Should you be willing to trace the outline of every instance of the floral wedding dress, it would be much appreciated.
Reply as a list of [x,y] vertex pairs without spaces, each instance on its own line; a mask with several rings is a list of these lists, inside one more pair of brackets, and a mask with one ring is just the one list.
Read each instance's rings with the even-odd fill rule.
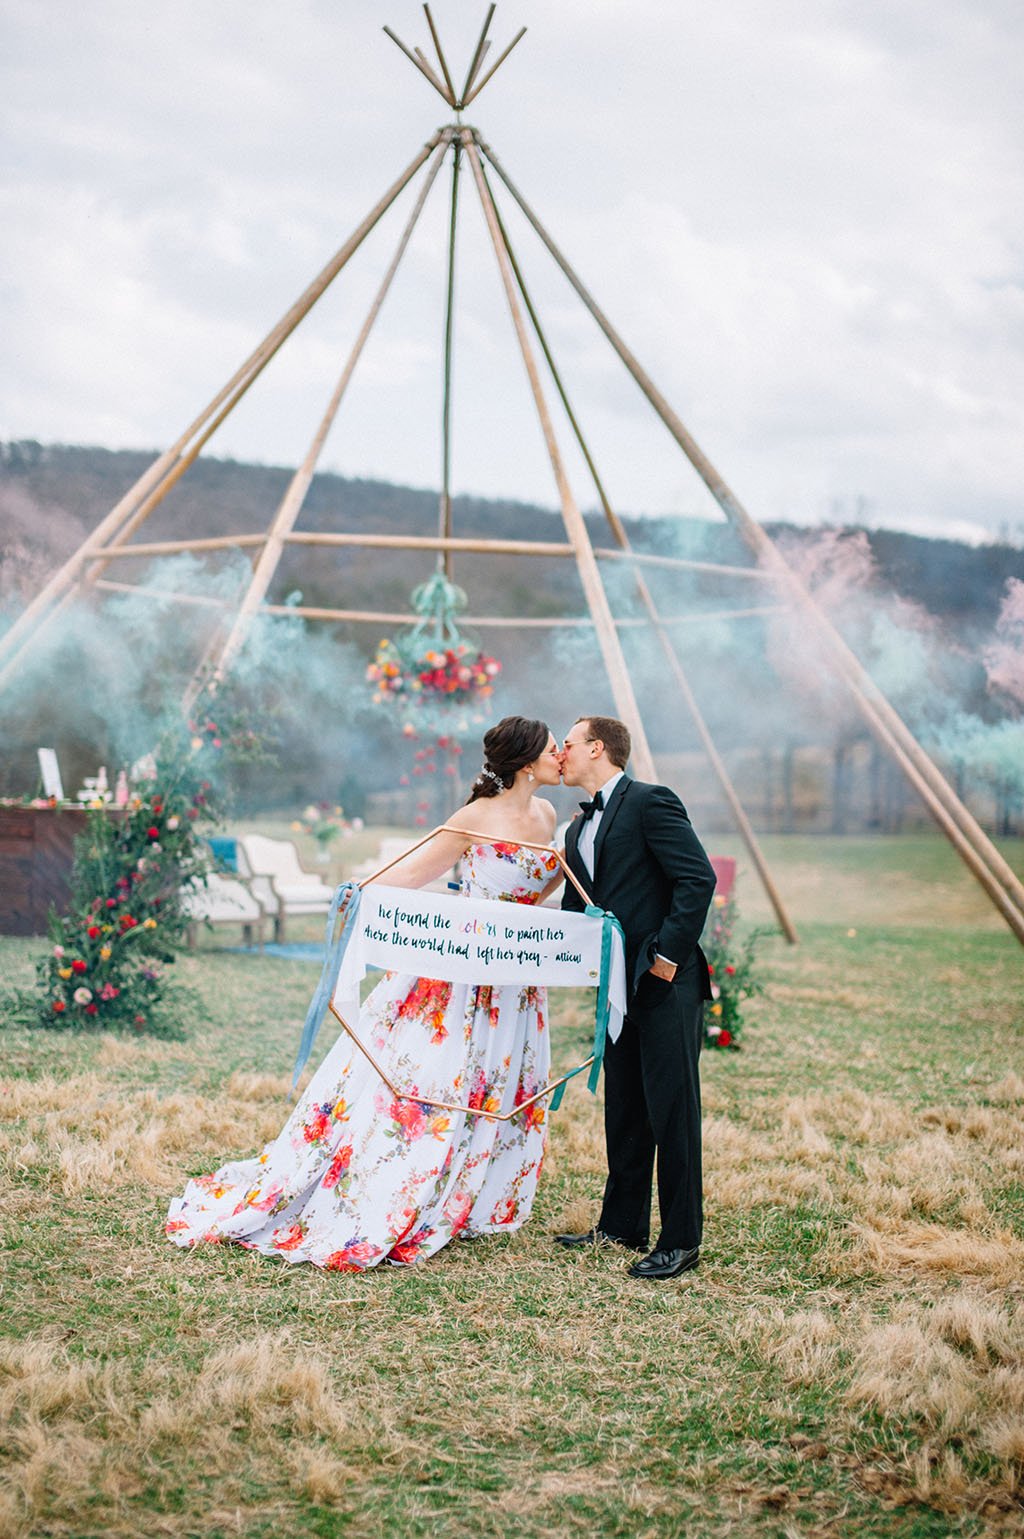
[[[439,1108],[437,1100],[504,1113],[527,1101],[548,1080],[549,1048],[544,989],[476,986],[387,973],[361,1007],[358,1031],[395,1085],[414,1091],[416,1099],[395,1099],[346,1032],[339,1035],[278,1137],[259,1154],[192,1180],[170,1206],[165,1233],[177,1245],[230,1241],[291,1262],[307,1261],[333,1271],[362,1271],[385,1261],[407,1265],[432,1255],[453,1238],[512,1232],[526,1221],[531,1210],[545,1147],[545,1105],[536,1101],[504,1123]],[[463,861],[465,896],[534,904],[557,866],[556,859],[510,843],[474,844]]]

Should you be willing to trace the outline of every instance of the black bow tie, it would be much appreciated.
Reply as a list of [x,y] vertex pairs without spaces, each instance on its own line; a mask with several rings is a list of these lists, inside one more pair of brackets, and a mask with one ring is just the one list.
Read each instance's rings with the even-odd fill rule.
[[585,822],[589,820],[595,812],[603,811],[604,807],[604,800],[602,791],[598,790],[592,801],[580,803],[582,814],[582,820]]

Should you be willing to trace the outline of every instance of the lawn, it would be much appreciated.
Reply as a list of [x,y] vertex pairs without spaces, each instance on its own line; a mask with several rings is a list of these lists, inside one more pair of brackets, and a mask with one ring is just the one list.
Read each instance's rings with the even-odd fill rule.
[[[161,1238],[164,1208],[185,1177],[252,1150],[284,1120],[296,1040],[316,971],[307,964],[232,953],[222,931],[179,962],[186,1041],[165,1043],[0,1029],[0,1159],[3,1185],[0,1359],[0,1536],[362,1536],[564,1535],[679,1536],[938,1536],[1024,1533],[1024,972],[1021,949],[940,841],[916,839],[768,842],[767,852],[802,933],[798,949],[770,936],[761,945],[764,996],[751,1007],[744,1051],[704,1057],[707,1230],[700,1270],[666,1285],[629,1280],[618,1249],[568,1256],[550,1243],[553,1232],[593,1221],[602,1178],[600,1107],[576,1081],[551,1123],[550,1151],[533,1220],[515,1237],[453,1245],[422,1267],[352,1277],[287,1267],[223,1246],[182,1254]],[[553,1008],[556,1061],[580,1059],[588,1032],[580,1000],[564,995]],[[2,942],[3,984],[28,984],[40,942]],[[765,904],[745,870],[738,889],[745,917],[763,921]]]

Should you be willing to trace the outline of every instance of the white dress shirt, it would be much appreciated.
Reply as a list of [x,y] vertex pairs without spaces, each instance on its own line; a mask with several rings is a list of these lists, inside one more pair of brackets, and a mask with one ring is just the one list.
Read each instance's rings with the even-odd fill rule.
[[[594,858],[596,835],[603,813],[603,808],[595,811],[586,821],[580,832],[577,849],[581,860],[592,880],[594,875]],[[600,788],[605,809],[611,794],[624,772],[620,770]]]
[[[577,848],[579,856],[592,880],[594,873],[594,857],[597,829],[611,795],[624,772],[620,770],[600,788],[604,808],[595,811],[584,824],[580,832]],[[658,958],[674,967],[677,963],[659,952]]]

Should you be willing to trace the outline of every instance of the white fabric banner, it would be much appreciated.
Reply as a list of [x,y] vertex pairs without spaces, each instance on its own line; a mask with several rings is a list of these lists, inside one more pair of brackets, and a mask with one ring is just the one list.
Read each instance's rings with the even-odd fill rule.
[[[358,921],[344,956],[333,1001],[340,1014],[352,1020],[358,1012],[359,983],[369,967],[468,984],[570,987],[597,987],[600,981],[604,922],[600,917],[529,905],[443,893],[374,885],[362,890]],[[621,934],[613,927],[609,979],[609,1037],[615,1042],[621,1031],[626,1001],[624,955]]]

